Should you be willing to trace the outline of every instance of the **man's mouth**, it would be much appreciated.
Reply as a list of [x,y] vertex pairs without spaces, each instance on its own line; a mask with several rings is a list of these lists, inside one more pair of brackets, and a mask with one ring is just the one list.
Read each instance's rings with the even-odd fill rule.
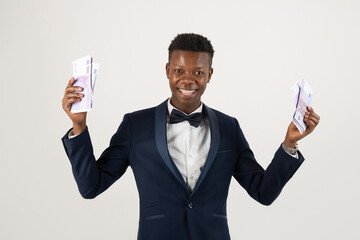
[[179,89],[181,88],[178,89],[183,95],[190,96],[196,92],[198,90],[192,89],[194,90]]

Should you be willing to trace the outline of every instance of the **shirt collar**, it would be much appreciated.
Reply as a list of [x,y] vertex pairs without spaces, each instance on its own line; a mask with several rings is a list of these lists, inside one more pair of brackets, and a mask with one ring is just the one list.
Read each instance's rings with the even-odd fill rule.
[[[174,107],[170,102],[171,97],[170,99],[169,97],[167,104],[168,109],[168,113],[171,114],[171,113],[174,108],[182,112],[182,111]],[[189,115],[193,113],[202,112],[203,104],[201,101],[201,105],[194,111],[189,114],[187,114],[183,112],[184,114]]]

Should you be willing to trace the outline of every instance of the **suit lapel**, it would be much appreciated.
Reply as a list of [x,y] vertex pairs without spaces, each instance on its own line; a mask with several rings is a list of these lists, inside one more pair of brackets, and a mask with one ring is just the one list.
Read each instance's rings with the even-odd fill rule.
[[163,103],[156,107],[155,114],[155,136],[157,149],[165,163],[177,179],[186,189],[188,192],[188,188],[181,174],[175,164],[171,158],[168,150],[167,139],[166,127],[167,109],[167,100],[163,102]]
[[202,171],[200,175],[192,192],[193,196],[200,184],[201,184],[212,165],[216,156],[216,154],[218,150],[220,141],[219,136],[219,132],[218,121],[216,116],[214,112],[204,104],[204,111],[208,118],[210,124],[210,128],[211,140],[210,149],[205,163]]
[[[167,139],[166,127],[167,107],[167,100],[156,107],[155,114],[155,136],[157,149],[168,168],[169,168],[176,178],[184,187],[188,191],[189,191],[187,186],[180,172],[171,158],[168,150]],[[204,112],[207,116],[210,124],[210,128],[211,140],[210,148],[205,164],[197,182],[192,192],[192,196],[194,194],[205,177],[212,165],[216,156],[219,146],[220,141],[219,138],[219,134],[218,121],[216,116],[214,112],[204,104]]]

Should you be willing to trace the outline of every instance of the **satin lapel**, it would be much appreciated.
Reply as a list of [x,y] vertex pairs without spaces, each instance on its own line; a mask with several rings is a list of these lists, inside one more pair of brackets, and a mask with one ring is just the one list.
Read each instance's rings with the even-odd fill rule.
[[212,165],[216,156],[219,146],[220,141],[219,138],[219,132],[218,121],[216,116],[214,112],[204,104],[204,109],[205,113],[208,117],[209,122],[210,124],[210,128],[211,140],[210,149],[205,163],[202,171],[200,175],[192,192],[192,196],[195,193],[199,186],[202,182]]
[[168,150],[167,141],[166,127],[167,107],[167,100],[155,108],[155,136],[157,149],[165,163],[177,179],[186,189],[188,192],[188,189],[184,180],[181,174],[175,164],[171,158]]

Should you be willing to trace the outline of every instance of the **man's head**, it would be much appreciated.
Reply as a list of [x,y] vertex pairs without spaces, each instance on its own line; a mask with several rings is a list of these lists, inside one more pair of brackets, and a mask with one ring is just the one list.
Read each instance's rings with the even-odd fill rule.
[[201,97],[205,90],[208,82],[210,81],[213,71],[211,67],[214,51],[210,41],[201,35],[193,34],[179,34],[171,43],[169,47],[169,61],[166,65],[166,72],[172,94],[171,101],[172,105],[186,113],[189,113],[197,109],[201,103]]
[[169,52],[169,64],[173,50],[179,50],[197,52],[205,52],[209,53],[210,57],[210,66],[209,64],[210,68],[212,64],[212,59],[214,54],[214,50],[210,41],[205,37],[201,35],[192,33],[182,33],[184,34],[179,34],[174,38],[169,46],[168,50]]

